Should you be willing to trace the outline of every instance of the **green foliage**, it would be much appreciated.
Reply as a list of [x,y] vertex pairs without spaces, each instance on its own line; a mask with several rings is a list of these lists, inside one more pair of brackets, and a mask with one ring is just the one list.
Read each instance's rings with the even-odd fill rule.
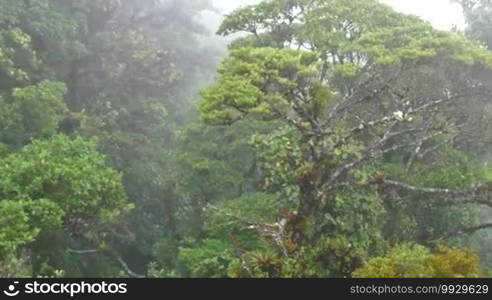
[[401,245],[391,250],[387,256],[374,258],[369,261],[365,266],[355,271],[353,275],[358,278],[456,278],[474,278],[480,276],[479,260],[477,255],[469,250],[462,250],[440,247],[436,253],[431,253],[427,248],[417,245]]
[[47,79],[53,79],[52,72],[43,65],[57,63],[66,51],[68,40],[75,30],[75,21],[63,15],[59,8],[55,6],[51,0],[29,1],[15,1],[1,0],[0,5],[0,76],[1,82],[0,89],[7,89],[35,83]]
[[416,165],[413,171],[420,175],[418,177],[414,175],[415,178],[411,180],[417,182],[423,186],[434,186],[440,188],[448,188],[465,189],[474,185],[478,182],[486,180],[484,166],[480,164],[468,154],[464,152],[451,149],[444,149],[439,154],[439,161],[437,161],[434,168],[426,168],[421,165]]
[[104,157],[96,152],[94,142],[79,138],[72,140],[64,136],[58,135],[47,141],[36,141],[32,144],[24,148],[21,152],[12,154],[2,159],[0,166],[0,194],[3,199],[16,200],[28,199],[33,200],[48,199],[64,209],[66,221],[78,218],[87,219],[99,218],[105,221],[109,221],[125,208],[125,202],[126,198],[124,190],[121,184],[121,175],[115,171],[105,166]]
[[289,92],[301,85],[308,85],[317,71],[317,59],[316,54],[288,49],[280,50],[272,48],[244,48],[232,50],[230,57],[224,60],[219,70],[219,76],[218,83],[203,92],[203,99],[200,106],[202,120],[209,122],[232,123],[241,119],[247,114],[257,115],[262,118],[267,118],[285,111],[293,100],[293,95]]
[[254,250],[244,253],[229,264],[229,276],[233,278],[324,278],[328,277],[337,278],[349,277],[352,271],[359,266],[361,258],[361,252],[353,248],[349,242],[340,236],[339,238],[325,238],[320,240],[315,244],[298,248],[287,254],[275,248],[266,248]]
[[[45,141],[35,141],[17,153],[9,154],[0,160],[0,223],[2,224],[0,232],[0,257],[12,256],[24,247],[41,243],[51,234],[65,229],[74,237],[85,235],[95,243],[103,242],[109,228],[118,222],[119,218],[132,207],[126,203],[126,196],[121,181],[121,174],[107,167],[103,156],[96,151],[94,141],[89,141],[79,138],[72,140],[65,136],[59,135]],[[43,249],[53,251],[59,247],[64,247],[63,243],[53,244],[47,243]],[[42,259],[40,251],[37,259]],[[64,254],[67,249],[62,249]]]
[[270,278],[279,277],[282,271],[282,267],[285,262],[279,255],[270,249],[263,250],[256,250],[248,252],[241,257],[236,259],[230,263],[228,271],[228,276],[232,278]]
[[382,217],[384,217],[386,213],[385,209],[381,200],[374,189],[362,186],[346,189],[337,194],[331,208],[325,215],[332,227],[325,229],[328,234],[333,234],[346,237],[354,246],[363,251],[371,253],[380,251],[384,244],[384,238],[381,234]]
[[[74,236],[86,235],[96,243],[102,241],[107,234],[108,226],[115,223],[120,216],[131,208],[126,202],[126,197],[121,182],[121,175],[115,171],[106,167],[103,156],[96,152],[94,142],[79,138],[72,140],[64,136],[56,136],[46,141],[37,141],[26,147],[20,152],[11,154],[2,159],[0,163],[1,174],[0,179],[1,186],[0,195],[3,216],[1,222],[9,222],[2,233],[5,237],[7,244],[2,245],[4,251],[12,252],[34,241],[39,242],[38,234],[44,233],[42,240],[50,232],[63,229],[67,230]],[[44,245],[52,250],[64,244]]]
[[480,261],[478,255],[473,251],[469,250],[461,250],[441,247],[436,254],[429,258],[428,262],[429,268],[434,270],[432,277],[442,278],[465,277],[480,277],[482,274],[480,266]]
[[299,192],[296,183],[296,179],[300,178],[313,167],[309,165],[301,166],[301,161],[302,153],[299,136],[295,131],[291,130],[287,127],[283,127],[265,135],[254,135],[252,143],[258,158],[258,162],[265,180],[264,188],[271,192],[278,192],[280,201],[287,205],[291,205],[296,203]]
[[207,205],[212,205],[223,200],[236,198],[259,189],[259,175],[256,168],[254,152],[250,144],[250,137],[256,132],[267,132],[270,127],[253,122],[245,121],[236,123],[232,126],[221,126],[213,127],[200,123],[192,123],[180,132],[177,141],[177,148],[173,155],[174,161],[171,165],[168,178],[175,184],[180,204],[178,208],[177,230],[183,234],[194,236],[199,236],[203,229],[203,212]]
[[[297,17],[309,35],[294,34],[301,42],[311,42],[315,47],[311,52],[261,47],[255,48],[249,47],[232,49],[230,57],[224,60],[219,70],[218,83],[203,92],[203,99],[200,106],[202,120],[214,123],[231,123],[241,119],[248,114],[261,117],[273,117],[277,119],[288,119],[291,105],[299,113],[296,91],[312,87],[318,83],[318,78],[338,78],[362,76],[361,67],[364,61],[373,62],[381,67],[412,62],[429,62],[433,60],[470,65],[480,64],[492,66],[492,55],[477,44],[471,42],[456,34],[436,31],[428,24],[418,19],[393,12],[387,7],[374,1],[361,0],[362,1],[321,1],[302,12],[303,18]],[[251,6],[238,10],[226,19],[220,32],[226,34],[242,30],[258,33],[257,25],[270,32],[273,39],[284,38],[285,43],[293,43],[294,39],[283,36],[273,28],[270,19],[255,16],[259,14],[273,17],[279,14],[279,19],[290,16],[284,10],[290,11],[295,8],[304,6],[303,1],[293,1],[286,4],[281,1],[265,1],[257,6]],[[369,7],[376,9],[376,13],[368,17]],[[326,24],[334,27],[333,31],[326,29]],[[344,22],[352,23],[352,26],[343,26]],[[383,18],[376,18],[379,13]],[[302,123],[298,121],[300,128]]]
[[28,256],[26,255],[20,258],[13,255],[8,255],[0,260],[0,276],[3,278],[32,278],[32,268],[28,261]]
[[[479,222],[477,209],[471,206],[455,206],[437,205],[433,196],[426,196],[411,194],[399,198],[392,197],[383,203],[388,211],[384,232],[385,236],[393,242],[418,240],[423,241],[441,237],[443,233],[456,231],[464,226],[468,227]],[[416,186],[452,189],[467,189],[487,180],[486,171],[483,166],[464,152],[451,149],[444,149],[435,154],[438,158],[431,169],[426,164],[416,163],[411,170],[406,170],[401,164],[386,164],[380,169],[388,175],[400,180],[404,180]]]
[[3,200],[0,203],[0,223],[1,227],[0,232],[0,255],[4,257],[4,255],[15,252],[19,246],[22,246],[33,241],[39,232],[39,229],[30,226],[29,221],[29,215],[24,212],[24,207],[22,202],[18,202]]
[[244,222],[255,224],[273,222],[278,216],[280,211],[280,207],[278,199],[272,195],[258,193],[256,194],[249,194],[233,200],[228,200],[208,208],[207,220],[207,230],[212,236],[219,237],[223,237],[229,234],[235,234],[245,229]]
[[179,250],[176,240],[169,238],[164,238],[157,242],[154,247],[156,262],[154,262],[153,268],[157,270],[157,265],[158,266],[167,270],[171,270],[176,267],[177,263],[177,254]]
[[330,64],[361,64],[368,59],[384,64],[392,64],[398,61],[411,60],[424,60],[439,55],[443,57],[447,55],[464,62],[471,62],[478,59],[491,64],[490,54],[455,34],[435,31],[431,25],[415,17],[397,13],[390,7],[373,0],[344,1],[340,0],[319,0],[312,3],[306,0],[285,1],[281,0],[269,0],[259,4],[238,9],[228,16],[221,26],[219,33],[225,35],[243,31],[252,34],[236,43],[235,48],[239,45],[251,45],[262,47],[273,44],[278,48],[308,44],[310,48],[321,54],[322,59]]
[[218,240],[213,240],[207,239],[196,248],[181,248],[179,254],[179,258],[185,265],[189,269],[190,277],[209,278],[223,278],[227,276],[228,265],[234,256],[233,251],[228,243]]
[[273,223],[278,216],[281,209],[279,201],[276,196],[265,194],[249,194],[239,198],[219,203],[207,209],[205,225],[205,229],[207,236],[217,239],[227,239],[235,248],[243,250],[249,250],[261,247],[262,243],[258,237],[256,231],[249,227],[255,224]]
[[[180,188],[180,193],[188,194],[190,198],[198,198],[207,194],[209,198],[220,199],[228,196],[236,197],[248,184],[244,176],[251,171],[254,157],[249,144],[249,138],[258,127],[253,124],[239,123],[231,127],[210,127],[200,123],[190,124],[190,125],[182,131],[178,138],[178,149],[175,157],[176,161],[176,181]],[[235,191],[232,195],[223,193],[225,191]]]
[[35,139],[46,138],[55,134],[58,127],[58,124],[66,110],[66,106],[64,102],[64,96],[66,92],[66,84],[59,82],[54,82],[44,81],[36,85],[13,89],[10,97],[0,98],[0,105],[4,107],[5,115],[0,117],[0,121],[5,129],[0,135],[0,138],[6,143],[15,146],[21,146]]
[[379,257],[371,259],[363,268],[359,269],[354,272],[354,277],[358,278],[369,277],[391,278],[400,277],[406,278],[419,277],[425,277],[429,275],[425,262],[430,255],[430,251],[426,247],[411,245],[404,245],[395,248],[385,257]]
[[[185,239],[178,251],[177,262],[172,250],[177,247],[176,243],[169,239],[161,240],[156,249],[159,266],[166,270],[173,267],[181,271],[184,276],[201,277],[227,277],[230,263],[237,258],[235,253],[253,250],[267,245],[256,234],[255,230],[250,228],[251,224],[260,224],[264,222],[274,222],[280,209],[277,199],[273,195],[259,194],[250,194],[233,200],[224,201],[206,209],[204,225],[205,239],[201,241]],[[180,265],[184,266],[183,271]]]

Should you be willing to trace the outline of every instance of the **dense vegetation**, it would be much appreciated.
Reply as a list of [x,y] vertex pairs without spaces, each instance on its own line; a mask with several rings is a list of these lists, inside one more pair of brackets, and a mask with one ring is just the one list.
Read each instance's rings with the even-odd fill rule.
[[256,5],[242,7],[226,16],[217,34],[232,37],[226,56],[201,20],[204,12],[215,10],[208,0],[48,0],[22,1],[0,0],[0,277],[114,277],[487,277],[492,271],[492,237],[492,171],[490,164],[492,145],[492,3],[487,0],[454,0],[462,5],[468,28],[464,31],[445,32],[416,17],[401,14],[375,0],[265,0]]

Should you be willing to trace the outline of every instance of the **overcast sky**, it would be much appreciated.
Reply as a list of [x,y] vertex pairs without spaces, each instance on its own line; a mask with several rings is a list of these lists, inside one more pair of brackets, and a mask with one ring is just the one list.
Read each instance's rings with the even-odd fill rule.
[[[392,5],[397,10],[405,13],[417,15],[432,22],[436,28],[443,29],[450,29],[455,25],[459,27],[462,27],[464,23],[459,6],[455,4],[450,4],[450,0],[383,0],[381,1]],[[221,9],[225,13],[229,12],[235,8],[245,5],[254,4],[260,2],[260,0],[213,0],[215,6]]]

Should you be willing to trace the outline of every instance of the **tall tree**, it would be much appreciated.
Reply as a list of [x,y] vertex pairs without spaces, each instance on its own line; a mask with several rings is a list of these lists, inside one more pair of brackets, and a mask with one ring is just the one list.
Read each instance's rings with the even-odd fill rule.
[[375,184],[381,196],[396,199],[403,193],[431,194],[436,203],[461,204],[470,203],[491,205],[487,198],[490,194],[488,186],[463,191],[417,187],[391,180],[371,167],[379,159],[395,157],[409,169],[418,161],[430,161],[434,148],[452,142],[462,125],[471,120],[472,116],[455,113],[470,104],[470,97],[490,94],[480,75],[490,70],[492,55],[477,45],[456,34],[434,30],[431,25],[416,18],[396,13],[389,7],[372,0],[342,1],[335,0],[299,1],[271,0],[236,10],[226,18],[219,32],[225,35],[245,31],[250,35],[235,42],[229,58],[225,59],[220,68],[217,83],[204,92],[201,107],[202,118],[211,123],[231,124],[248,116],[268,120],[281,121],[287,130],[293,132],[291,141],[300,151],[286,162],[279,156],[271,167],[285,165],[291,169],[279,169],[289,181],[295,183],[298,193],[294,215],[295,225],[287,240],[301,245],[314,243],[324,236],[336,236],[338,228],[337,195],[349,190]]

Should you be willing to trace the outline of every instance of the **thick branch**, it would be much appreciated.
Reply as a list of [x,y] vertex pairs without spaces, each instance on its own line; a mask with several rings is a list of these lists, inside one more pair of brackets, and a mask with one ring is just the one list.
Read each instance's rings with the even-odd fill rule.
[[130,269],[127,263],[118,255],[114,253],[113,254],[113,255],[115,258],[127,273],[130,276],[136,278],[145,278],[145,276],[134,272]]
[[444,240],[455,237],[459,236],[464,235],[472,234],[478,231],[492,228],[492,223],[486,223],[488,224],[483,224],[475,226],[469,227],[465,227],[447,234],[444,236],[437,239],[431,241],[430,243],[436,244],[441,242]]
[[[354,160],[343,165],[334,172],[333,173],[324,185],[324,189],[330,189],[336,182],[340,177],[346,174],[353,169],[368,160],[372,158],[382,157],[381,156],[395,151],[413,146],[414,146],[419,142],[414,142],[402,144],[397,144],[387,148],[384,148],[384,146],[389,140],[411,132],[413,132],[417,129],[410,129],[392,132],[392,127],[390,127],[381,139],[372,145],[367,147],[362,155],[358,158]],[[443,132],[437,132],[433,134],[428,136],[423,140],[428,140],[434,138]],[[394,123],[395,126],[398,123]]]
[[447,189],[431,188],[417,187],[405,183],[383,179],[379,179],[371,182],[382,187],[390,187],[420,194],[433,196],[433,200],[441,203],[454,205],[459,204],[480,204],[492,207],[492,187],[488,186],[482,186],[475,188],[461,190]]
[[145,278],[145,276],[134,272],[130,269],[128,265],[116,252],[107,250],[97,249],[81,250],[67,249],[67,252],[82,255],[96,253],[100,252],[104,252],[110,255],[115,258],[122,267],[127,273],[130,276],[136,278]]
[[99,252],[102,251],[98,249],[82,250],[77,250],[71,249],[67,249],[67,252],[77,254],[83,255],[84,254],[90,254]]

